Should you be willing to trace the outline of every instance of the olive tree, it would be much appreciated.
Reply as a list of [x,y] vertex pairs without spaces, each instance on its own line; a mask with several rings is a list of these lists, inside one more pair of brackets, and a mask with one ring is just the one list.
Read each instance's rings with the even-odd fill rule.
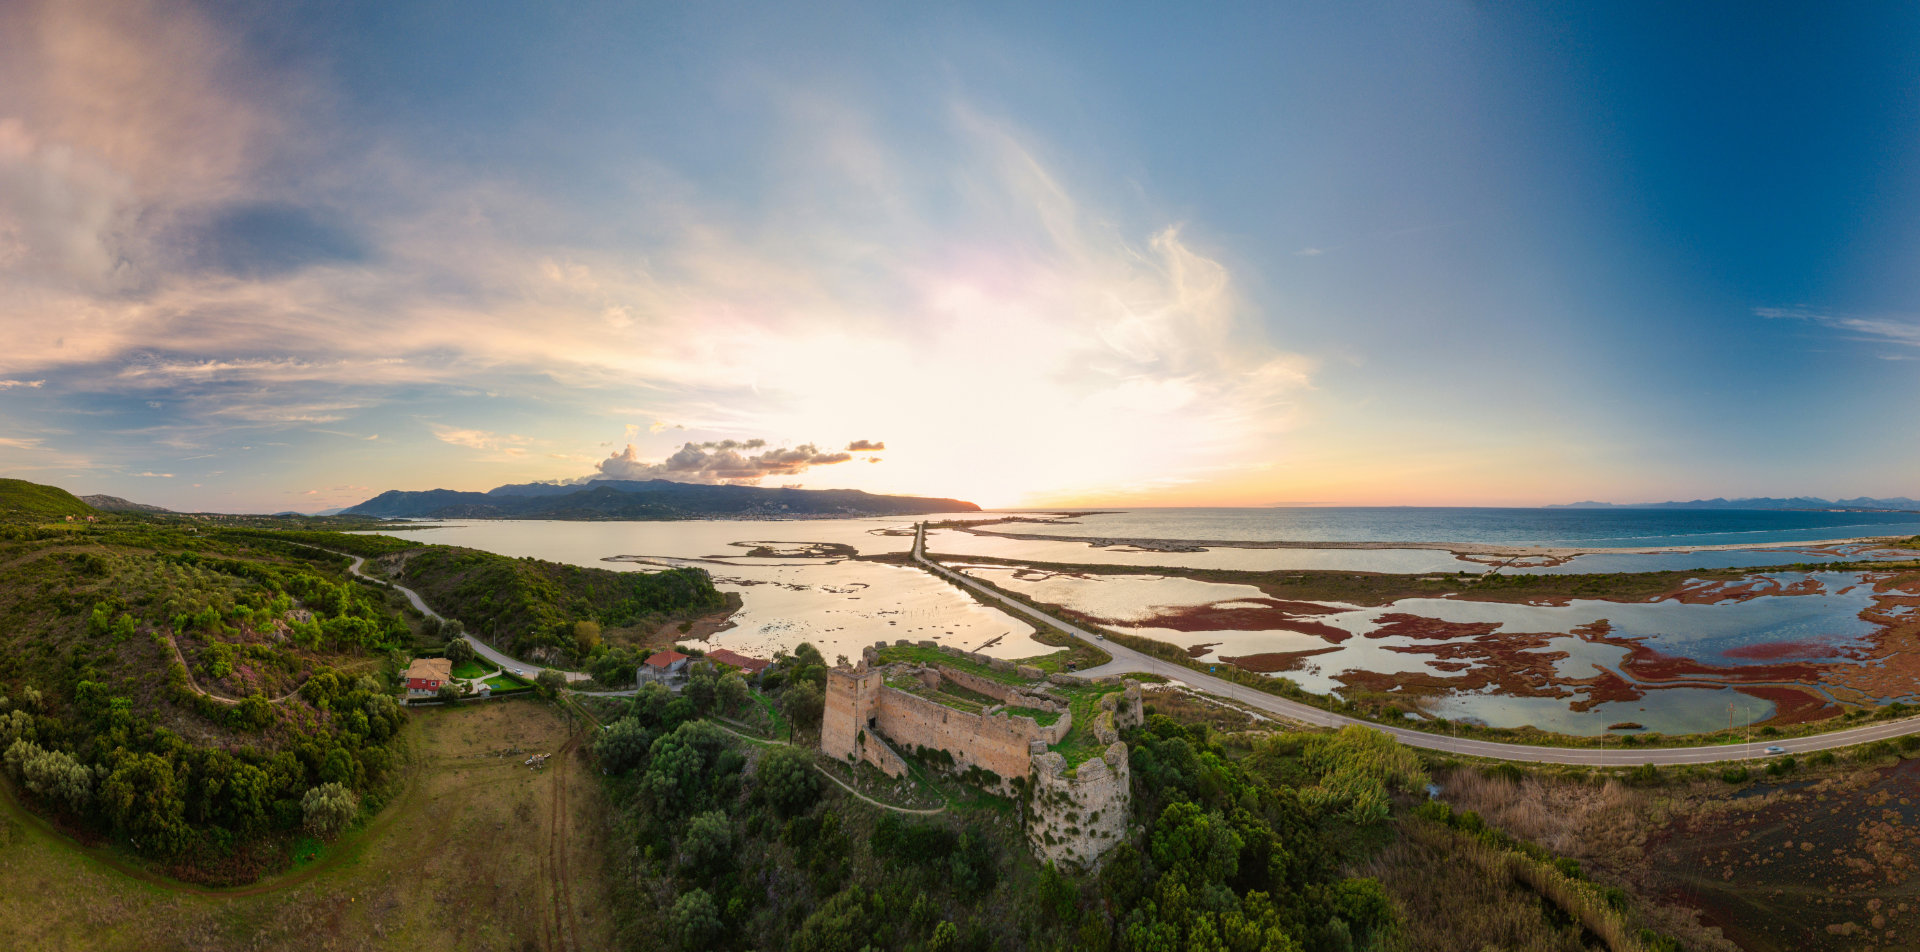
[[325,783],[309,789],[302,798],[302,808],[306,829],[317,837],[328,840],[337,835],[352,821],[358,810],[357,796],[339,783]]

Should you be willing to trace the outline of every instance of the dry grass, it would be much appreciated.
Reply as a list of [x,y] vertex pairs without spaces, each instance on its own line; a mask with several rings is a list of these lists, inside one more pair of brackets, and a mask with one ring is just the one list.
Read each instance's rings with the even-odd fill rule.
[[501,750],[560,751],[568,744],[569,726],[544,705],[516,701],[423,710],[409,726],[414,782],[365,829],[330,847],[311,865],[245,889],[226,892],[191,888],[126,872],[111,854],[81,848],[48,832],[5,799],[0,804],[0,949],[138,949],[451,950],[600,949],[613,942],[605,864],[606,810],[599,787],[577,755],[555,756],[549,769],[537,774]]

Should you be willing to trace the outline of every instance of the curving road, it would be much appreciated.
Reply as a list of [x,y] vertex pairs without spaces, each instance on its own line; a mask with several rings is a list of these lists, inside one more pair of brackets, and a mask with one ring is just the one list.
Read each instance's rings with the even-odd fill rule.
[[1014,613],[1038,620],[1093,644],[1113,656],[1112,662],[1075,674],[1089,678],[1128,673],[1158,673],[1200,690],[1298,722],[1335,728],[1356,724],[1383,731],[1405,745],[1456,754],[1535,763],[1628,767],[1646,764],[1666,765],[1697,764],[1764,758],[1768,745],[1776,745],[1789,754],[1801,754],[1920,733],[1920,717],[1878,722],[1860,727],[1789,739],[1769,739],[1741,744],[1692,747],[1627,749],[1546,747],[1450,737],[1348,717],[1164,661],[1107,640],[1091,632],[1010,597],[980,581],[952,571],[925,555],[925,523],[918,525],[911,555],[922,567],[951,582],[962,585]]
[[[515,672],[528,679],[537,678],[546,668],[516,659],[463,632],[462,638],[472,645],[477,654],[502,669]],[[348,569],[349,573],[362,578],[389,585],[404,595],[415,608],[427,616],[444,622],[448,620],[431,609],[417,592],[389,580],[376,578],[361,571],[365,558],[328,549],[320,549],[351,558],[352,562]],[[555,668],[570,682],[590,680],[591,674]],[[610,694],[632,693],[628,692],[606,692]]]

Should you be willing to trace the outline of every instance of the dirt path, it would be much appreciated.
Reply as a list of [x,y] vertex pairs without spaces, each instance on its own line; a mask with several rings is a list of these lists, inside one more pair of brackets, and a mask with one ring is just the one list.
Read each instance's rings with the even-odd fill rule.
[[553,795],[547,848],[544,864],[547,868],[552,921],[549,931],[549,948],[581,950],[577,926],[577,912],[571,893],[567,846],[571,843],[567,771],[563,762],[578,748],[579,736],[576,732],[552,758],[561,761],[553,770]]
[[[198,685],[187,662],[171,634],[164,634],[169,646],[185,672],[190,689],[196,693],[222,705],[233,706],[241,703],[241,699],[233,699],[213,694],[205,690]],[[282,703],[298,694],[299,688],[297,687],[280,697],[269,699],[269,703]]]

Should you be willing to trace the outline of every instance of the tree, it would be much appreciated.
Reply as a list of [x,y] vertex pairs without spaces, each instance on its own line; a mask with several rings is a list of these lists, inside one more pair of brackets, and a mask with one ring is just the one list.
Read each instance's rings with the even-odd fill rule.
[[258,730],[267,726],[274,719],[271,704],[264,695],[256,691],[250,694],[232,709],[232,719],[235,725],[243,729]]
[[666,811],[685,811],[705,798],[713,779],[711,772],[721,752],[728,746],[726,736],[719,728],[705,721],[688,721],[653,743],[644,786]]
[[547,698],[555,698],[565,687],[567,682],[565,676],[561,671],[551,668],[547,668],[542,670],[536,678],[536,685],[541,695]]
[[635,717],[627,717],[616,721],[601,733],[594,746],[595,752],[604,767],[615,774],[622,773],[639,765],[644,761],[655,738],[653,733]]
[[463,637],[456,637],[449,638],[444,651],[444,656],[456,666],[472,661],[476,656],[476,652],[472,644]]
[[586,657],[602,642],[602,631],[600,623],[591,619],[574,622],[573,631],[577,655],[582,658]]
[[811,730],[819,728],[824,712],[825,694],[810,682],[802,681],[790,686],[782,697],[782,708],[787,717],[797,725]]
[[725,871],[731,861],[734,848],[734,832],[730,821],[725,813],[715,810],[696,815],[689,823],[683,836],[680,849],[680,864],[696,876],[710,880]]
[[358,810],[357,798],[350,790],[338,783],[326,783],[309,789],[302,798],[301,805],[306,829],[315,836],[324,839],[330,839],[339,834],[352,821]]
[[806,812],[818,799],[820,787],[819,779],[812,767],[811,757],[807,752],[791,747],[776,747],[761,758],[754,775],[758,795],[782,816],[790,816]]
[[119,830],[137,840],[141,847],[163,853],[174,852],[184,846],[189,833],[184,814],[185,777],[167,757],[152,753],[132,754],[122,751],[99,791],[103,811]]
[[460,687],[451,682],[441,684],[437,690],[435,695],[438,700],[445,702],[456,701],[461,695]]
[[20,780],[29,791],[47,801],[78,813],[84,810],[91,799],[93,790],[93,773],[87,766],[63,751],[44,749],[26,740],[16,740],[6,749],[4,759],[8,772]]
[[737,672],[729,672],[720,678],[717,688],[716,697],[719,709],[726,713],[737,710],[747,703],[750,690],[743,677]]
[[690,665],[688,682],[682,694],[692,701],[696,709],[704,713],[711,709],[717,696],[720,677],[718,669],[713,663],[703,660],[696,660]]
[[669,917],[671,928],[680,948],[693,952],[714,948],[721,933],[721,924],[718,907],[711,895],[703,889],[695,889],[680,895]]

